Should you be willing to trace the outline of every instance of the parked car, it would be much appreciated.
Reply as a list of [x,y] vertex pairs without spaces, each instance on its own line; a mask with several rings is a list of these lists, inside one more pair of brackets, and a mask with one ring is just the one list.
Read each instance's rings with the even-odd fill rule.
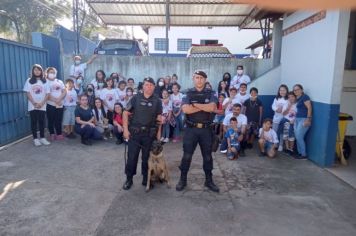
[[199,58],[203,57],[214,58],[234,58],[235,56],[225,47],[221,44],[217,44],[213,45],[192,45],[192,47],[188,50],[187,57],[195,58],[199,57]]
[[100,41],[97,47],[94,51],[94,54],[107,55],[118,55],[137,56],[147,56],[148,54],[142,42],[137,40],[123,39],[106,39],[101,41]]

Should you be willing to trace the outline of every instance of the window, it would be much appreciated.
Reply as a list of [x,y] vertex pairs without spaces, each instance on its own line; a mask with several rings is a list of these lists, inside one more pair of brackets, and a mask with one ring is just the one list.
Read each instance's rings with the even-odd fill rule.
[[203,45],[205,45],[218,44],[218,40],[200,40],[200,44]]
[[178,39],[177,42],[177,50],[180,51],[188,51],[191,46],[192,42],[192,39]]
[[155,50],[158,51],[166,51],[167,45],[167,40],[164,38],[155,38],[154,45]]

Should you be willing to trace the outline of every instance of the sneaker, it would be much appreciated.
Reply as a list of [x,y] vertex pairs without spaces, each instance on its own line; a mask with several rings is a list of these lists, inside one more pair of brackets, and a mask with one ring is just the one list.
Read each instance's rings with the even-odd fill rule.
[[283,146],[280,145],[278,148],[278,151],[281,152],[283,151]]
[[48,140],[44,138],[42,138],[39,140],[41,144],[46,145],[50,145],[50,142],[46,141]]
[[264,152],[260,152],[259,156],[262,157],[266,156],[266,153]]
[[55,139],[60,141],[65,139],[63,135],[61,134],[62,135],[58,135],[55,137],[57,138]]
[[51,134],[49,139],[52,141],[55,141],[56,139],[56,135],[55,134]]
[[224,154],[227,153],[227,150],[220,150],[220,153]]
[[42,144],[39,139],[34,139],[33,142],[35,146],[41,146]]
[[161,137],[160,141],[163,142],[165,138],[163,137]]
[[169,142],[169,138],[165,138],[163,141],[163,142],[168,143]]
[[299,155],[301,156],[296,156],[295,159],[300,160],[307,160],[307,157],[305,156],[303,156]]

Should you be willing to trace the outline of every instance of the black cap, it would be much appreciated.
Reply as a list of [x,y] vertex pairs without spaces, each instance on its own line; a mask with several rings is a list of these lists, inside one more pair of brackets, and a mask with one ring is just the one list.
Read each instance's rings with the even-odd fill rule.
[[144,78],[143,82],[148,82],[154,85],[155,85],[155,82],[152,78],[148,77],[149,78]]
[[204,71],[198,70],[194,72],[195,75],[199,75],[205,78],[207,78],[207,75]]

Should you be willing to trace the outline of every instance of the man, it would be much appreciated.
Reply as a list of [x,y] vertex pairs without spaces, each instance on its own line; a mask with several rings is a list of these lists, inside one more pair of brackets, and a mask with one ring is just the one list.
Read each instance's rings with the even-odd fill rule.
[[[235,116],[238,122],[237,125],[240,135],[238,139],[239,142],[241,147],[240,156],[245,156],[245,152],[244,151],[246,147],[246,137],[247,117],[243,114],[241,114],[241,104],[237,103],[236,102],[233,106],[233,112],[225,116],[224,120],[223,121],[223,130],[224,134],[225,134],[230,124],[230,119]],[[224,138],[222,141],[220,148],[222,154],[227,152],[227,140]]]
[[187,127],[185,131],[183,145],[183,155],[180,166],[181,174],[180,179],[176,187],[176,191],[181,191],[187,186],[187,176],[190,166],[193,154],[199,142],[199,144],[203,158],[203,167],[206,177],[205,186],[209,188],[212,191],[219,192],[219,188],[214,183],[212,179],[213,160],[212,157],[212,143],[213,139],[212,124],[214,117],[214,112],[216,108],[217,99],[214,95],[214,91],[205,89],[205,85],[207,78],[206,72],[201,71],[196,71],[193,75],[194,88],[188,90],[186,97],[183,98],[182,103],[182,110],[186,115],[186,123]]
[[97,56],[97,54],[94,54],[87,62],[83,63],[81,63],[82,58],[78,55],[74,56],[73,59],[74,63],[72,66],[71,64],[69,76],[72,76],[76,78],[76,77],[80,76],[80,75],[84,77],[84,73],[86,68],[87,68],[87,65],[91,64],[95,59]]
[[230,88],[233,87],[235,87],[238,91],[240,87],[240,86],[242,83],[246,84],[246,85],[250,83],[251,81],[250,77],[248,75],[244,74],[244,69],[242,65],[238,65],[237,68],[237,75],[234,76],[231,82]]
[[146,186],[147,182],[148,159],[149,157],[150,148],[154,139],[159,140],[161,135],[161,125],[157,125],[157,121],[161,121],[162,107],[162,102],[158,97],[154,95],[155,81],[151,78],[145,78],[143,82],[143,93],[139,93],[130,99],[123,114],[123,128],[124,130],[123,135],[126,140],[128,140],[128,158],[125,170],[127,178],[123,188],[125,190],[129,190],[133,184],[133,177],[136,173],[138,158],[141,148],[142,150],[142,164],[141,169],[143,177],[142,185]]

